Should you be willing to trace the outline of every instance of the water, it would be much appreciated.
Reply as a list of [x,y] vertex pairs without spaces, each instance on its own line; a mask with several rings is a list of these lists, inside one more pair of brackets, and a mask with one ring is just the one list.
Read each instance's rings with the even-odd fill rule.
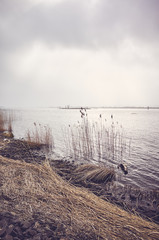
[[[88,114],[90,120],[95,121],[99,121],[99,115],[102,114],[102,119],[106,119],[109,126],[112,120],[110,115],[113,115],[113,120],[116,124],[117,121],[123,128],[127,137],[132,139],[131,146],[131,155],[127,154],[124,159],[124,160],[128,166],[129,175],[124,175],[121,171],[116,168],[119,162],[109,161],[115,168],[117,172],[117,178],[120,183],[142,188],[149,190],[152,189],[159,189],[159,109],[149,109],[151,110],[143,109],[91,109],[87,110]],[[42,109],[22,110],[16,111],[16,118],[13,123],[13,128],[14,134],[16,138],[20,138],[25,136],[27,129],[32,129],[34,122],[46,125],[49,125],[52,129],[55,142],[55,152],[62,155],[63,154],[64,144],[63,138],[64,138],[62,129],[70,125],[77,124],[77,122],[81,120],[80,114],[78,109],[64,109],[44,108]]]

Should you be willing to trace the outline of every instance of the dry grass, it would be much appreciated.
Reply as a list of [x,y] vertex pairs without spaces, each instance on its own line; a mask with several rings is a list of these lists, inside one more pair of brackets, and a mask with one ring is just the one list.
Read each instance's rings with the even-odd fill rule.
[[51,128],[48,126],[43,126],[40,124],[38,124],[34,123],[34,129],[32,131],[28,130],[27,129],[26,136],[25,138],[29,145],[43,145],[47,147],[47,149],[48,149],[52,150],[54,147],[54,141]]
[[6,110],[0,109],[0,132],[8,131],[6,132],[8,132],[8,136],[11,135],[13,136],[13,133],[12,124],[15,117],[14,114],[14,112],[10,110]]
[[102,183],[106,182],[111,181],[115,178],[115,173],[114,169],[108,168],[102,166],[98,166],[90,164],[85,164],[78,167],[75,172],[77,182],[78,181],[82,181],[86,182],[87,181],[91,181],[97,183]]
[[6,121],[4,111],[0,109],[0,132],[4,132],[6,130],[5,127],[5,123]]
[[[4,210],[6,209],[16,213],[23,219],[32,219],[33,215],[38,214],[41,220],[49,219],[59,224],[63,224],[66,230],[66,235],[67,239],[77,239],[81,234],[85,234],[85,239],[90,239],[90,235],[95,237],[91,239],[106,239],[113,240],[117,239],[126,240],[135,239],[146,240],[159,239],[159,226],[153,223],[148,222],[138,217],[128,213],[113,205],[103,200],[86,190],[71,186],[59,177],[51,168],[47,162],[41,166],[18,161],[10,160],[0,156],[0,179],[1,181],[0,194],[7,197],[10,201],[5,201],[0,206]],[[1,204],[3,198],[1,196]]]

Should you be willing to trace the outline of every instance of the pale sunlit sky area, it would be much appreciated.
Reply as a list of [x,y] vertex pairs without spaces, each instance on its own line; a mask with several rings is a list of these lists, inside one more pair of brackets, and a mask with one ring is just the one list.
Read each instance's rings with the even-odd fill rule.
[[159,0],[0,0],[0,106],[7,107],[39,107],[64,106],[68,105],[75,106],[113,106],[117,107],[122,106],[159,106]]

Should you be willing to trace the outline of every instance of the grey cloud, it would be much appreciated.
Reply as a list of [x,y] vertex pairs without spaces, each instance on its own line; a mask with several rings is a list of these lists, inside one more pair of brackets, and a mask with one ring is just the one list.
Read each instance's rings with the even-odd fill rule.
[[[87,14],[83,5],[76,2],[76,4],[70,1],[57,4],[58,5],[49,6],[41,4],[26,8],[26,6],[23,7],[19,1],[15,1],[18,7],[12,11],[7,11],[7,3],[5,9],[2,9],[7,13],[1,17],[1,46],[6,46],[10,48],[12,46],[16,47],[22,45],[26,43],[28,44],[33,41],[42,41],[51,44],[78,45],[86,42],[88,38],[84,36],[88,33],[87,32],[86,22]],[[11,1],[6,1],[9,5]]]
[[1,52],[5,49],[16,48],[35,41],[41,41],[51,45],[51,46],[59,44],[64,46],[85,47],[105,47],[120,43],[122,41],[126,38],[131,38],[143,41],[147,43],[152,41],[157,44],[159,37],[159,16],[157,11],[159,8],[159,1],[155,0],[110,0],[104,0],[97,2],[96,6],[92,8],[84,1],[73,1],[69,0],[53,5],[38,4],[32,6],[23,1],[13,0],[1,0],[0,7],[0,31],[1,39],[0,37]]
[[159,5],[159,1],[155,0],[150,1],[146,0],[137,0],[133,1],[129,0],[120,0],[104,1],[100,2],[97,10],[96,17],[94,17],[96,24],[96,28],[99,32],[98,37],[103,41],[107,41],[119,42],[126,38],[132,38],[143,41],[148,43],[153,40],[157,42],[159,38],[159,17],[158,13]]

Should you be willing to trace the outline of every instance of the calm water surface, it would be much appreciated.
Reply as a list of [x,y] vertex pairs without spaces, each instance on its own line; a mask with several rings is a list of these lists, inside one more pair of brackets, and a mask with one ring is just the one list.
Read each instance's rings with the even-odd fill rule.
[[[99,115],[102,114],[102,118],[107,120],[108,125],[112,122],[111,115],[113,115],[113,121],[118,123],[123,126],[124,131],[127,137],[132,139],[131,146],[131,154],[126,156],[124,160],[128,166],[129,171],[128,175],[123,175],[121,171],[117,169],[118,162],[110,162],[115,168],[117,172],[117,178],[120,183],[125,185],[126,184],[137,187],[148,189],[159,189],[159,109],[149,109],[151,110],[143,109],[91,109],[87,110],[89,119],[95,121],[99,121]],[[44,109],[20,110],[16,110],[17,118],[14,120],[13,127],[14,134],[16,138],[20,138],[25,136],[27,129],[32,129],[34,122],[46,125],[49,125],[52,129],[55,142],[55,151],[59,154],[63,155],[64,144],[63,139],[63,134],[62,129],[70,125],[77,124],[78,121],[81,121],[79,110],[75,109],[65,109],[43,108]]]

